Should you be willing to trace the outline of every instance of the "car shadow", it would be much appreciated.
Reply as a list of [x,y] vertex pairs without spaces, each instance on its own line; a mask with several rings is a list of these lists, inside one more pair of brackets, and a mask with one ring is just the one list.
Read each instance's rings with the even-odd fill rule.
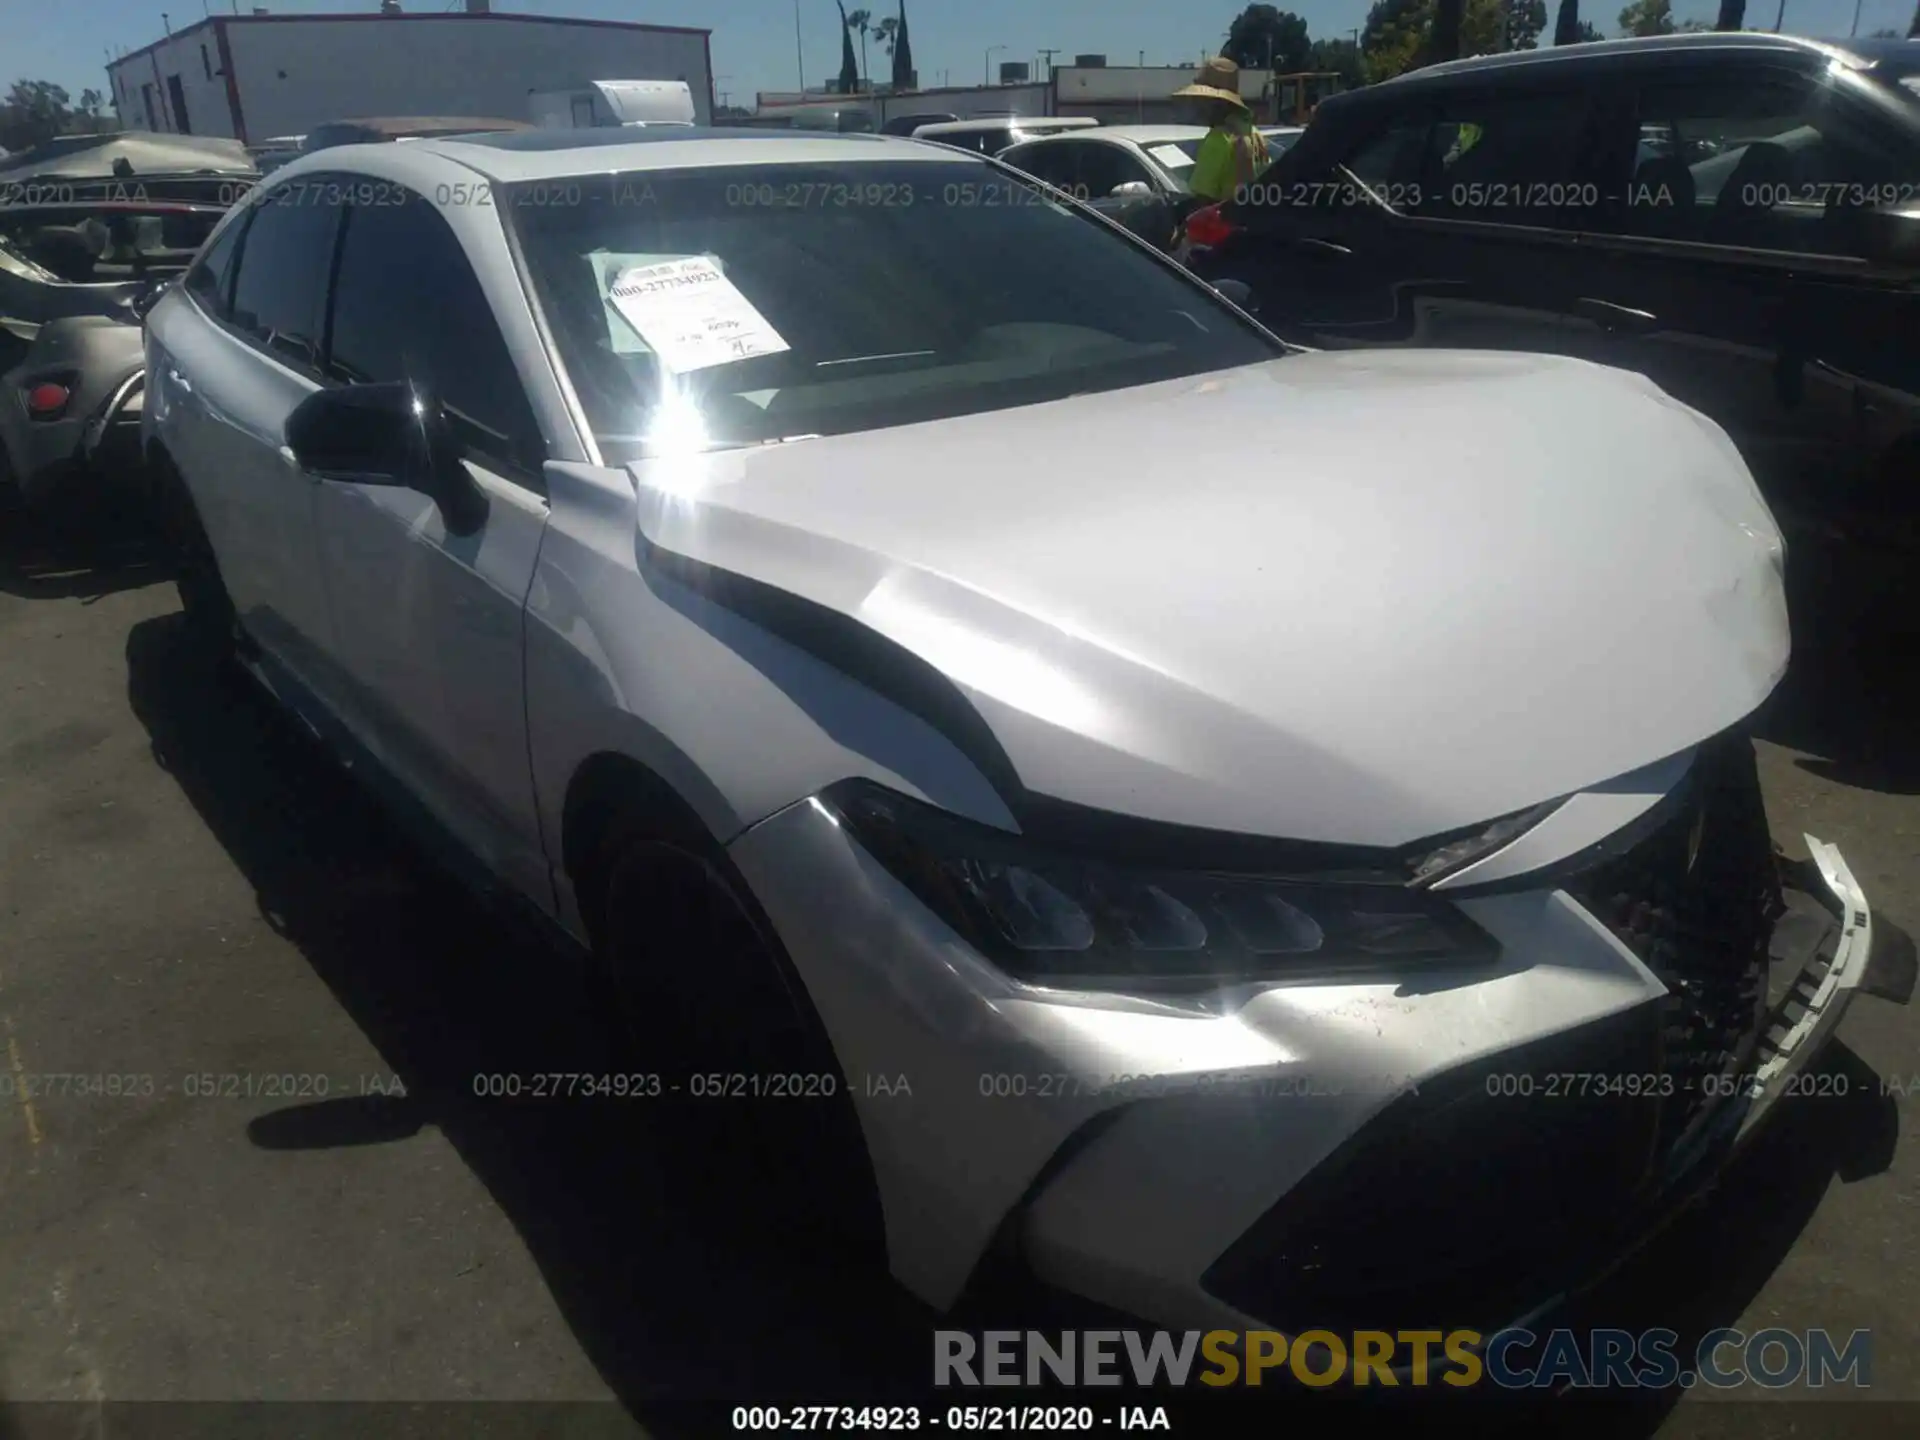
[[1758,736],[1806,754],[1797,764],[1809,773],[1847,786],[1893,794],[1920,794],[1920,570],[1891,555],[1827,545],[1805,545],[1794,550],[1789,567],[1788,601],[1793,628],[1793,655],[1787,676],[1756,718]]
[[135,625],[127,642],[130,705],[150,736],[153,752],[251,883],[266,922],[296,947],[376,1049],[405,1094],[353,1096],[286,1108],[253,1121],[248,1138],[261,1149],[298,1150],[397,1142],[430,1126],[442,1132],[514,1224],[577,1339],[616,1397],[655,1435],[712,1435],[742,1396],[796,1402],[823,1392],[880,1398],[920,1383],[929,1346],[926,1314],[883,1278],[870,1283],[828,1265],[831,1249],[795,1218],[781,1191],[715,1138],[731,1117],[693,1100],[493,1100],[474,1095],[476,1075],[609,1072],[623,1069],[578,969],[445,876],[240,672],[208,660],[174,613]]
[[79,599],[90,602],[111,594],[172,579],[171,559],[142,514],[129,508],[103,509],[83,514],[38,515],[25,509],[15,494],[0,486],[0,593],[27,599]]
[[[288,1107],[252,1120],[247,1136],[261,1150],[305,1150],[402,1142],[431,1126],[450,1142],[516,1228],[583,1350],[628,1413],[655,1436],[711,1436],[742,1397],[791,1403],[852,1396],[873,1404],[1033,1399],[1031,1392],[930,1394],[933,1314],[891,1285],[835,1269],[783,1201],[781,1184],[716,1162],[716,1112],[691,1103],[497,1100],[474,1095],[475,1075],[597,1072],[621,1069],[575,967],[439,873],[368,798],[245,678],[198,649],[177,613],[139,623],[128,636],[129,698],[160,762],[253,886],[263,917],[305,957],[405,1090]],[[1851,1075],[1854,1100],[1792,1099],[1710,1199],[1582,1303],[1591,1324],[1662,1325],[1687,1335],[1734,1322],[1793,1244],[1830,1183],[1886,1168],[1896,1123],[1870,1072],[1843,1049],[1826,1061]],[[1063,1297],[988,1282],[942,1326],[1056,1329],[1110,1319]],[[1183,1434],[1242,1434],[1249,1422],[1325,1401],[1321,1394],[1138,1396],[1171,1407]],[[1592,1409],[1593,1433],[1651,1435],[1672,1400],[1658,1397]],[[1484,1427],[1512,1415],[1520,1433],[1542,1433],[1532,1404],[1478,1417]],[[1544,1412],[1558,1428],[1574,1414],[1563,1400]]]

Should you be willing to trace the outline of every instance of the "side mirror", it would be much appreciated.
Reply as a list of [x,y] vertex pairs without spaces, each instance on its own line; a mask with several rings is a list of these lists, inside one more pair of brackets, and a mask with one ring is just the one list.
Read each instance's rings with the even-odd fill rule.
[[450,534],[470,534],[484,523],[488,509],[486,496],[468,474],[460,458],[460,448],[445,411],[435,399],[407,381],[324,388],[305,399],[286,420],[285,444],[300,467],[323,481],[410,488],[435,500]]
[[1858,237],[1865,259],[1897,265],[1920,265],[1920,204],[1907,202],[1863,212],[1860,217]]
[[1249,286],[1243,281],[1230,278],[1224,278],[1213,283],[1213,288],[1224,298],[1250,315],[1257,313],[1257,299]]
[[1139,200],[1151,198],[1154,194],[1154,188],[1145,181],[1134,180],[1121,183],[1113,188],[1109,193],[1109,198],[1120,200]]

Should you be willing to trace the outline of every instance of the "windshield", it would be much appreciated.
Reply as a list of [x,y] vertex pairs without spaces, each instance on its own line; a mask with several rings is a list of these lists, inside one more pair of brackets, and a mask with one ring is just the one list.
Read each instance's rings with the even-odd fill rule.
[[587,418],[610,462],[663,453],[868,430],[1104,391],[1265,361],[1285,351],[1196,284],[1042,188],[977,162],[958,160],[675,170],[538,185],[540,204],[507,203],[533,284]]

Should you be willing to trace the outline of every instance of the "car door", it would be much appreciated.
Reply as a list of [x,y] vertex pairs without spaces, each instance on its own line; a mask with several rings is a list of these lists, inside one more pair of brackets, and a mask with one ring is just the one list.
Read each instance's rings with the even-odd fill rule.
[[1611,104],[1613,142],[1607,204],[1595,215],[1572,319],[1578,352],[1640,373],[1728,428],[1785,524],[1828,530],[1898,437],[1914,433],[1920,409],[1915,337],[1920,318],[1912,269],[1879,265],[1863,250],[1861,223],[1870,208],[1920,175],[1920,143],[1894,112],[1882,112],[1846,71],[1760,62],[1712,63],[1710,58],[1623,75]]
[[188,286],[204,323],[172,328],[156,385],[164,393],[168,443],[191,490],[242,624],[253,639],[323,699],[331,693],[329,662],[333,639],[324,581],[311,543],[314,521],[312,488],[283,447],[285,418],[318,386],[327,276],[340,217],[339,185],[322,176],[258,191],[247,214],[226,228]]
[[1088,198],[1088,193],[1080,187],[1079,177],[1081,156],[1086,142],[1071,140],[1039,140],[1012,146],[999,154],[997,158],[1052,187],[1077,198]]
[[[1165,181],[1128,145],[1118,141],[1090,139],[1074,142],[1081,147],[1077,192],[1094,208],[1148,242],[1165,249],[1172,244],[1177,222]],[[1126,185],[1146,186],[1145,193],[1121,196],[1114,192]]]
[[1333,349],[1383,344],[1558,351],[1570,296],[1572,252],[1582,206],[1597,199],[1588,157],[1595,131],[1589,90],[1574,76],[1551,83],[1455,86],[1415,96],[1350,129],[1342,144],[1291,150],[1222,211],[1240,230],[1231,248],[1252,261],[1220,272],[1247,281],[1260,296],[1262,319],[1296,342]]
[[[469,254],[447,219],[421,195],[385,181],[359,190],[378,202],[353,204],[346,212],[331,299],[326,371],[329,385],[412,381],[445,406],[461,444],[463,464],[486,499],[487,518],[471,533],[451,534],[434,500],[408,488],[327,481],[317,486],[316,548],[325,569],[341,660],[351,684],[347,721],[381,762],[487,871],[546,904],[551,900],[535,815],[528,759],[523,676],[523,611],[548,513],[541,470],[546,449],[526,389]],[[486,205],[459,217],[476,225],[499,226],[495,210]]]

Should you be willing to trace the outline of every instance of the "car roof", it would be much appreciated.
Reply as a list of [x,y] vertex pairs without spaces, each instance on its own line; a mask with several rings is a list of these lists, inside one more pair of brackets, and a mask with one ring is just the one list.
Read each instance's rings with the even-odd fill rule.
[[940,135],[974,133],[1013,128],[1040,130],[1080,129],[1100,127],[1096,117],[1061,117],[1008,115],[997,117],[945,122],[923,127],[915,133],[925,138]]
[[[1538,66],[1564,66],[1601,63],[1638,55],[1679,52],[1813,55],[1859,66],[1872,62],[1865,51],[1876,45],[1905,44],[1910,42],[1827,42],[1794,35],[1752,31],[1730,32],[1693,32],[1660,36],[1633,37],[1479,56],[1442,63],[1402,74],[1373,87],[1343,93],[1357,96],[1380,92],[1381,87],[1397,87],[1401,91],[1466,75],[1504,72]],[[1345,95],[1328,97],[1324,105],[1343,99]]]
[[1101,125],[1094,127],[1076,127],[1069,131],[1036,137],[1030,144],[1054,143],[1066,138],[1129,141],[1142,146],[1203,139],[1209,131],[1203,126],[1166,124],[1162,125]]
[[[677,126],[656,128],[551,129],[420,139],[401,147],[408,167],[426,175],[456,166],[505,184],[629,172],[776,164],[841,164],[871,162],[987,163],[982,157],[901,137],[812,131]],[[354,146],[316,152],[295,163],[301,171],[335,169],[352,164]],[[295,171],[275,171],[274,180]]]

